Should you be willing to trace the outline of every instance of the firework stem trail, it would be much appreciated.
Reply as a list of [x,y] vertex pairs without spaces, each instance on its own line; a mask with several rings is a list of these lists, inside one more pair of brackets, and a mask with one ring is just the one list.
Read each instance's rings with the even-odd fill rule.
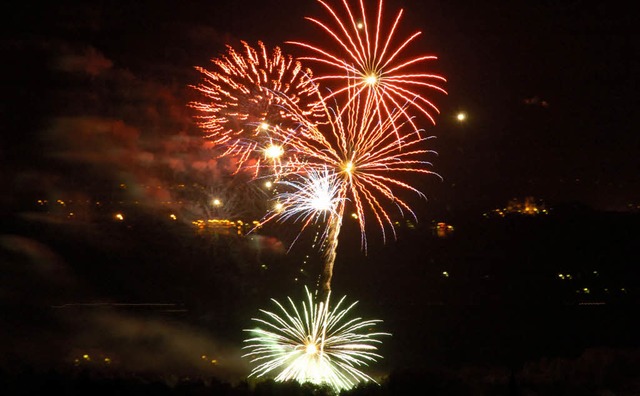
[[328,295],[331,290],[331,282],[333,274],[333,269],[337,255],[337,250],[340,232],[344,213],[345,203],[343,199],[340,204],[335,214],[332,214],[329,220],[327,232],[326,246],[323,255],[323,267],[322,271],[321,284],[324,295]]

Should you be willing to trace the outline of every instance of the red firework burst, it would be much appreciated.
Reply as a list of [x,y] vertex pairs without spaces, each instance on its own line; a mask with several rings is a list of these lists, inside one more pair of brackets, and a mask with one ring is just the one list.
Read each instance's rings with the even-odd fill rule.
[[[439,85],[447,81],[442,76],[425,72],[425,63],[437,59],[435,55],[406,56],[407,49],[421,35],[420,31],[414,33],[407,38],[397,40],[397,30],[404,11],[400,9],[390,27],[385,27],[383,21],[383,0],[379,0],[375,15],[368,14],[363,0],[359,0],[358,15],[346,0],[342,0],[343,9],[341,14],[324,0],[317,0],[331,16],[330,22],[324,22],[312,17],[305,18],[312,22],[331,38],[331,42],[338,46],[329,49],[298,41],[287,42],[311,50],[311,55],[298,58],[323,64],[336,71],[335,73],[317,76],[312,79],[317,82],[326,82],[333,83],[333,91],[325,100],[345,94],[351,87],[356,87],[357,91],[355,97],[365,93],[368,105],[376,110],[380,122],[393,117],[393,112],[400,112],[405,120],[417,128],[406,109],[412,108],[417,110],[435,124],[434,113],[440,112],[433,102],[424,95],[424,90],[433,90],[446,94],[445,90]],[[397,124],[392,128],[397,135]]]

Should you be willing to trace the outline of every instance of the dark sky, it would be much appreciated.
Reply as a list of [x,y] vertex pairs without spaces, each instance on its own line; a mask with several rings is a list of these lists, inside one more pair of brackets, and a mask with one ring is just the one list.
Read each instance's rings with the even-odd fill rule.
[[[438,138],[430,144],[440,155],[432,162],[444,181],[427,180],[424,189],[434,209],[495,208],[513,197],[535,196],[550,203],[578,201],[600,208],[619,209],[640,199],[638,122],[635,113],[639,32],[629,8],[615,3],[573,1],[481,2],[385,2],[387,15],[393,15],[400,6],[406,8],[400,33],[424,32],[413,49],[440,57],[430,67],[447,78],[447,95],[430,94],[441,111],[435,127],[426,124],[427,131]],[[118,161],[120,169],[110,169],[105,172],[136,173],[138,178],[153,177],[147,171],[162,162],[187,173],[195,160],[185,147],[178,148],[177,139],[193,138],[196,132],[185,105],[195,95],[187,86],[199,80],[193,65],[207,66],[209,59],[219,54],[225,44],[238,45],[238,40],[261,41],[294,54],[301,49],[283,43],[294,38],[314,42],[324,39],[304,16],[326,16],[317,2],[279,2],[191,1],[182,2],[64,1],[36,6],[5,5],[4,51],[8,53],[2,83],[8,99],[3,106],[2,160],[13,177],[40,165],[51,168],[68,166],[72,158],[85,165],[91,156],[93,172],[101,173],[99,162]],[[119,126],[115,136],[68,145],[80,122]],[[457,110],[469,113],[463,126],[454,119]],[[104,144],[121,157],[96,158],[105,153]],[[140,158],[151,160],[140,169]],[[125,155],[130,162],[128,169],[122,163]]]
[[[326,16],[315,0],[280,0],[255,2],[229,0],[143,1],[59,1],[2,5],[2,45],[3,57],[0,157],[3,192],[0,201],[4,212],[31,208],[35,199],[87,201],[103,200],[137,202],[155,209],[180,197],[176,183],[203,185],[202,197],[228,189],[227,164],[211,159],[186,105],[196,94],[188,87],[201,79],[193,66],[205,66],[228,45],[260,40],[294,54],[300,49],[284,44],[285,40],[323,40],[304,16]],[[640,139],[636,114],[640,34],[635,11],[619,2],[555,1],[385,1],[388,15],[401,6],[406,9],[401,30],[407,35],[417,30],[424,32],[413,49],[440,57],[431,70],[445,76],[448,95],[432,95],[441,112],[435,126],[425,125],[428,133],[437,137],[429,142],[439,155],[431,160],[444,181],[431,177],[415,181],[429,199],[414,208],[422,216],[455,214],[469,210],[479,212],[505,205],[509,199],[533,196],[550,204],[578,202],[601,209],[621,210],[640,203]],[[89,317],[87,333],[99,333],[107,321],[112,324],[113,336],[134,340],[153,327],[153,335],[167,340],[167,360],[178,366],[203,349],[214,350],[232,359],[230,372],[246,370],[246,362],[236,362],[238,353],[185,324],[162,324],[109,311]],[[4,257],[23,254],[48,265],[34,266],[28,279],[10,289],[31,305],[32,277],[46,285],[40,291],[45,301],[63,303],[80,298],[69,291],[70,284],[85,286],[82,269],[79,274],[47,245],[15,235],[0,235]],[[145,258],[146,267],[134,268],[132,278],[145,280],[138,290],[124,279],[130,275],[109,261],[111,243],[128,246],[125,241],[111,241],[105,230],[94,230],[97,234],[86,236],[106,255],[99,260],[74,251],[74,258],[115,271],[103,285],[96,273],[93,280],[108,296],[110,282],[121,281],[129,294],[144,302],[153,299],[143,293],[154,288],[153,253]],[[195,257],[191,257],[181,285],[187,291],[193,277],[199,281],[199,291],[210,290]],[[207,215],[194,199],[186,209],[195,215]],[[10,279],[21,277],[23,269],[16,270],[9,260]],[[454,119],[458,111],[466,112],[469,118],[462,124]],[[358,261],[361,252],[354,249],[349,260]],[[42,344],[24,345],[34,350]],[[350,238],[358,245],[356,231]],[[409,269],[402,276],[413,277]]]

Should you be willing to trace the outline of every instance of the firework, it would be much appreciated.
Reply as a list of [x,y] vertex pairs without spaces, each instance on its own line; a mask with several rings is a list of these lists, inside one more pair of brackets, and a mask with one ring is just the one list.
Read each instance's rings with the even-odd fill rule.
[[273,205],[271,209],[261,222],[265,223],[273,220],[279,222],[290,221],[302,223],[301,232],[311,224],[342,216],[344,208],[345,194],[344,190],[345,186],[340,176],[326,169],[311,168],[302,171],[289,172],[286,179],[280,179],[275,182],[276,191]]
[[291,244],[290,249],[305,229],[311,224],[322,222],[326,224],[324,230],[319,236],[320,244],[323,249],[323,272],[321,278],[324,291],[329,291],[339,234],[345,207],[347,184],[341,175],[326,168],[319,169],[298,163],[293,165],[296,169],[287,173],[287,179],[281,179],[276,182],[278,188],[275,194],[274,203],[271,209],[261,222],[263,224],[273,221],[282,222],[289,220],[296,222],[303,222],[298,234]]
[[[434,55],[407,56],[408,49],[420,35],[419,31],[414,33],[407,38],[397,40],[397,32],[403,13],[402,8],[397,14],[391,25],[385,27],[383,21],[383,0],[379,0],[375,15],[368,14],[363,0],[359,0],[359,14],[350,6],[347,0],[342,1],[344,8],[342,15],[323,0],[317,0],[331,16],[330,23],[311,17],[306,18],[327,34],[336,47],[329,49],[298,41],[287,42],[302,47],[311,52],[310,56],[303,56],[298,59],[319,63],[335,71],[314,77],[313,81],[331,84],[333,91],[326,99],[341,95],[349,91],[353,86],[357,87],[357,93],[365,95],[370,106],[375,109],[379,121],[383,122],[389,118],[394,118],[393,113],[397,111],[403,114],[404,121],[411,123],[414,129],[417,129],[412,117],[406,110],[407,106],[416,110],[435,124],[434,113],[440,113],[436,105],[423,94],[424,90],[434,90],[446,94],[445,90],[439,85],[447,81],[442,76],[425,72],[425,63],[438,59]],[[393,131],[397,133],[397,124],[393,123]]]
[[[348,101],[345,107],[330,107],[321,101],[328,123],[320,125],[311,122],[293,108],[288,109],[297,125],[294,131],[278,129],[273,132],[288,139],[288,150],[295,154],[296,162],[292,162],[296,173],[307,172],[317,169],[328,169],[335,174],[342,186],[334,188],[341,198],[351,201],[360,226],[362,247],[365,252],[367,248],[366,225],[367,214],[372,215],[382,232],[383,242],[387,237],[387,230],[391,230],[395,239],[396,231],[387,206],[396,207],[401,215],[411,214],[417,222],[417,217],[407,202],[397,194],[402,190],[415,193],[424,198],[424,194],[400,178],[407,174],[437,174],[428,169],[432,164],[424,160],[424,156],[434,152],[423,147],[424,142],[432,137],[423,137],[419,130],[413,130],[410,123],[397,121],[404,113],[396,112],[383,122],[378,122],[374,111],[354,86],[347,91]],[[336,248],[344,211],[344,203],[330,215],[325,250],[324,289],[328,291]],[[290,209],[298,212],[309,211],[310,207],[301,205]],[[392,133],[395,127],[399,135]]]
[[316,118],[312,108],[319,98],[316,84],[311,81],[312,75],[310,69],[303,69],[302,65],[276,47],[269,53],[261,41],[255,49],[242,40],[243,51],[239,52],[229,45],[225,54],[211,60],[214,67],[211,71],[197,65],[196,69],[203,75],[203,82],[192,86],[203,96],[203,101],[193,101],[188,105],[197,111],[196,121],[213,145],[222,149],[222,156],[232,156],[238,159],[238,170],[248,161],[252,162],[257,171],[262,163],[277,164],[284,153],[283,148],[272,142],[269,136],[269,130],[274,126],[286,123],[287,116],[280,104],[287,101],[289,107],[295,106],[311,120]]
[[291,307],[287,308],[274,299],[271,299],[279,309],[278,313],[260,310],[267,318],[252,318],[259,324],[257,328],[244,330],[252,333],[252,337],[244,341],[248,344],[244,347],[250,351],[242,357],[249,357],[256,365],[252,370],[250,376],[260,377],[272,375],[276,381],[288,381],[292,380],[302,383],[328,384],[337,391],[351,388],[361,381],[376,381],[359,369],[383,357],[375,352],[380,341],[378,337],[391,334],[379,332],[367,334],[368,330],[383,321],[347,317],[358,301],[342,309],[346,296],[342,297],[334,307],[330,308],[330,292],[324,300],[316,303],[312,294],[306,287],[306,299],[299,309],[291,298],[287,298]]

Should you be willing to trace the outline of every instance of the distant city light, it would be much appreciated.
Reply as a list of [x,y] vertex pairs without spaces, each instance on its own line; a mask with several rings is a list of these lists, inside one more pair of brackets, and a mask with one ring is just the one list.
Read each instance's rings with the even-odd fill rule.
[[461,122],[465,121],[467,117],[466,113],[462,112],[458,112],[456,116],[456,119]]
[[213,199],[212,204],[213,202],[213,205],[217,207],[222,206],[222,202],[221,200],[216,198],[217,199]]
[[114,216],[116,220],[122,221],[124,220],[124,216],[120,213],[116,213],[118,214],[114,214],[116,215]]

